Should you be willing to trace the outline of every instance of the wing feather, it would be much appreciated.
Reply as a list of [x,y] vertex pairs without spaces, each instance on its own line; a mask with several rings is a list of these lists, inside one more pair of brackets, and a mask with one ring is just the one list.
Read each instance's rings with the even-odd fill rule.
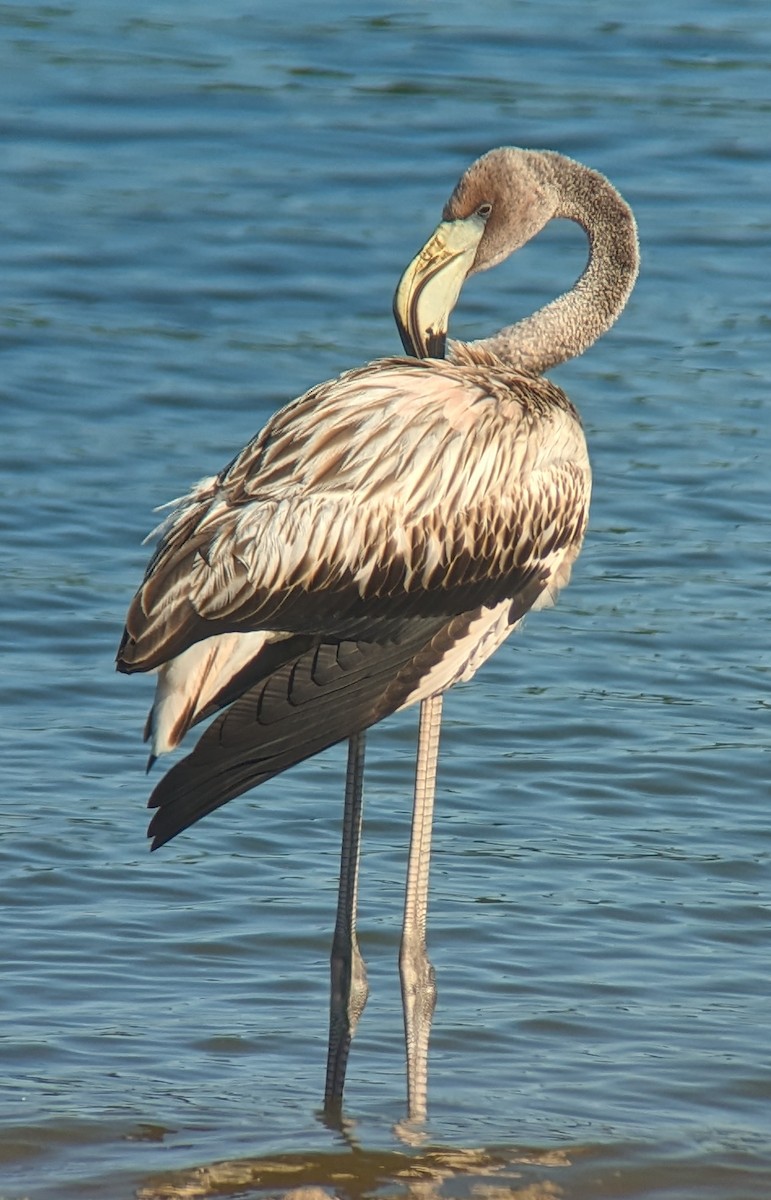
[[[382,643],[363,642],[319,643],[293,658],[240,696],[206,729],[192,752],[168,771],[150,796],[149,807],[157,809],[149,828],[153,850],[229,800],[374,722],[398,708],[398,697],[409,684],[396,685],[399,673],[446,623],[417,620],[406,624],[400,638]],[[388,691],[388,703],[382,701]]]
[[545,588],[546,572],[531,571],[504,613],[484,606],[450,619],[412,618],[385,641],[320,642],[301,645],[302,638],[286,643],[296,651],[256,685],[248,686],[205,731],[191,753],[169,770],[153,791],[147,806],[156,809],[148,830],[153,850],[230,800],[360,730],[365,729],[409,703],[466,678],[485,660],[537,601]]
[[263,630],[349,639],[386,637],[391,622],[420,617],[449,619],[482,603],[492,604],[514,594],[524,574],[559,549],[580,545],[586,519],[590,475],[580,424],[566,397],[549,382],[480,368],[476,374],[446,361],[386,360],[319,386],[280,412],[218,477],[206,480],[185,499],[164,527],[161,541],[130,609],[117,665],[123,671],[152,670],[202,639],[225,633]]

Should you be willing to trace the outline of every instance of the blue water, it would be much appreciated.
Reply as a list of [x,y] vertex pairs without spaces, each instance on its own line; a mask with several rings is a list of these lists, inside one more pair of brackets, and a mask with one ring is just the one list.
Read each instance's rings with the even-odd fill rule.
[[[766,1198],[771,1191],[771,806],[769,802],[769,306],[771,23],[762,1],[651,4],[496,2],[371,6],[199,1],[0,5],[0,126],[3,142],[0,296],[3,532],[0,899],[2,903],[0,1193],[6,1200],[280,1194],[303,1183],[340,1195],[405,1194],[417,1177],[445,1196],[495,1188],[547,1197]],[[231,805],[152,857],[146,852],[143,723],[152,683],[114,675],[112,662],[127,604],[146,562],[153,509],[225,463],[276,407],[324,377],[399,348],[389,306],[397,276],[434,225],[459,171],[483,150],[505,143],[559,149],[607,173],[632,203],[640,224],[644,270],[624,318],[587,356],[553,373],[583,412],[596,476],[591,529],[569,590],[446,704],[432,878],[430,945],[440,988],[430,1059],[430,1110],[424,1145],[405,1141],[400,1006],[396,970],[414,750],[414,712],[392,718],[370,737],[360,928],[372,993],[349,1063],[345,1136],[318,1121],[326,1040],[327,960],[335,900],[343,758],[338,748]],[[579,230],[556,225],[504,267],[467,285],[452,332],[480,337],[556,295],[581,271],[585,250]]]

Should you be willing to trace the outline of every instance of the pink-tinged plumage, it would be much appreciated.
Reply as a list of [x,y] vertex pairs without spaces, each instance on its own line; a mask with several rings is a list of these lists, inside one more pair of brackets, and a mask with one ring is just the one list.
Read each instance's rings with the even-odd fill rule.
[[[473,621],[473,631],[444,651],[447,662],[426,664],[427,678],[438,691],[470,675],[483,660],[477,642],[494,651],[515,622],[500,619],[499,607],[511,608],[523,588],[537,586],[528,606],[565,583],[585,530],[590,478],[584,439],[575,410],[560,391],[544,379],[531,379],[493,360],[480,364],[394,359],[374,363],[315,388],[274,416],[264,429],[220,475],[197,486],[165,521],[159,546],[130,609],[118,665],[125,671],[159,670],[156,701],[148,722],[153,757],[177,745],[192,724],[234,698],[234,682],[253,687],[265,664],[274,667],[297,650],[296,634],[320,642],[404,637],[411,622],[430,619],[436,628],[458,616]],[[424,698],[427,683],[393,699],[394,709]],[[366,712],[351,711],[339,738],[355,730]]]
[[[203,481],[181,500],[161,528],[159,543],[129,610],[117,665],[122,672],[158,672],[156,696],[145,730],[155,756],[176,747],[193,724],[213,716],[191,752],[165,774],[150,797],[154,849],[231,799],[342,739],[349,740],[338,912],[333,946],[329,1048],[324,1106],[333,1113],[341,1104],[348,1048],[368,991],[355,928],[365,729],[402,707],[421,702],[418,761],[400,965],[405,1018],[409,1115],[425,1114],[427,1044],[436,988],[425,945],[430,834],[443,691],[472,676],[530,610],[552,603],[567,581],[585,533],[592,480],[579,416],[563,392],[542,376],[549,367],[581,353],[612,325],[624,307],[637,275],[638,251],[634,218],[625,202],[603,176],[553,152],[502,148],[484,155],[463,174],[444,210],[442,223],[403,274],[393,306],[406,357],[380,360],[321,384],[281,410],[220,474]],[[453,343],[445,360],[447,322],[466,276],[499,263],[557,216],[581,224],[589,240],[588,264],[575,286],[531,316],[478,343]]]

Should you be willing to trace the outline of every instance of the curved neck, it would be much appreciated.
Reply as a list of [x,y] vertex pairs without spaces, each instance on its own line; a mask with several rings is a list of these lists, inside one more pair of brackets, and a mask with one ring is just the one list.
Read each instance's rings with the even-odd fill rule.
[[639,252],[635,220],[629,206],[602,175],[558,154],[532,151],[532,170],[553,195],[555,205],[550,218],[568,218],[582,226],[589,240],[589,257],[587,265],[574,287],[530,316],[485,339],[470,343],[474,350],[485,350],[522,371],[539,375],[554,366],[582,353],[610,328],[622,311],[635,282],[639,266]]

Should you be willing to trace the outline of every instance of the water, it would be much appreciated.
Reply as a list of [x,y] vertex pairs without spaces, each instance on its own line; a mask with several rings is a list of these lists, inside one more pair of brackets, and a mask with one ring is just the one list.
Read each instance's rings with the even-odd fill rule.
[[[281,1194],[302,1184],[340,1195],[501,1193],[531,1197],[762,1198],[771,1191],[771,814],[769,810],[768,367],[769,24],[764,3],[540,4],[286,5],[268,15],[260,3],[84,2],[1,6],[0,89],[4,154],[1,242],[3,615],[1,874],[3,924],[0,1194],[9,1200]],[[569,591],[446,703],[429,936],[440,989],[430,1060],[430,1116],[423,1144],[405,1139],[400,1009],[395,969],[409,814],[415,714],[393,718],[371,736],[360,922],[373,992],[350,1061],[344,1135],[317,1119],[325,1053],[327,965],[338,855],[342,754],[338,749],[230,806],[154,856],[146,854],[142,728],[150,681],[116,677],[111,664],[128,600],[147,559],[152,510],[225,462],[279,404],[340,370],[398,348],[389,302],[397,275],[432,228],[458,172],[480,152],[499,143],[554,147],[604,170],[632,202],[641,225],[644,271],[624,319],[588,355],[554,373],[584,413],[597,479],[590,535]],[[584,245],[567,224],[465,290],[454,331],[479,337],[557,293],[582,267]]]

